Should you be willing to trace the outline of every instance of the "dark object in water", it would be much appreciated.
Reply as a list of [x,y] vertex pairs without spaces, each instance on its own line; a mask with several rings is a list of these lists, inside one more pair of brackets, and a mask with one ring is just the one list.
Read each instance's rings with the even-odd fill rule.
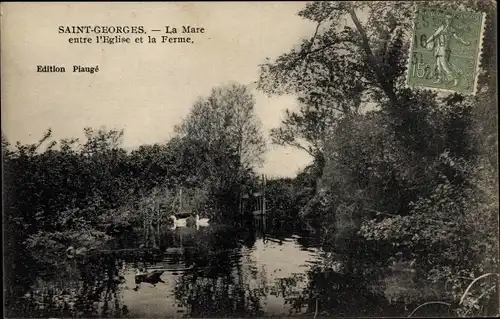
[[128,307],[125,305],[123,305],[122,308],[122,314],[126,315],[127,314],[129,313]]
[[141,272],[138,268],[136,271],[135,280],[135,284],[139,284],[143,282],[149,283],[153,285],[155,285],[160,282],[165,283],[161,278],[161,274],[162,275],[164,271],[162,270],[155,270],[151,272]]

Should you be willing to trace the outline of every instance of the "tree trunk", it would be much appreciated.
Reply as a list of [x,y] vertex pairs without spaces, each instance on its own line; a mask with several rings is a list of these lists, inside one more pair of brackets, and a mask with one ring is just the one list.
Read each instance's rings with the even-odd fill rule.
[[385,94],[388,98],[393,108],[397,110],[399,105],[399,102],[392,86],[388,82],[382,69],[381,69],[377,59],[373,53],[370,46],[367,34],[359,20],[353,8],[350,8],[348,11],[355,26],[362,39],[362,47],[374,72],[378,82],[381,88]]

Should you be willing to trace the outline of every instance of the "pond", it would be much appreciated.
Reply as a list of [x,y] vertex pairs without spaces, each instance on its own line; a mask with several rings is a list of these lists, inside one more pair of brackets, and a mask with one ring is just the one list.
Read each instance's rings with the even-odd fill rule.
[[162,260],[148,266],[148,270],[164,270],[162,278],[164,282],[154,286],[147,283],[135,284],[134,279],[135,264],[126,264],[125,269],[125,279],[122,299],[132,317],[149,317],[186,315],[191,316],[215,316],[276,315],[297,311],[287,299],[298,296],[307,283],[304,277],[305,270],[318,260],[318,250],[304,245],[296,235],[286,238],[261,237],[257,238],[248,233],[246,238],[239,238],[227,230],[219,229],[215,231],[209,228],[194,230],[185,228],[175,230],[170,236],[176,244],[166,250]]
[[[268,234],[259,227],[235,228],[221,225],[196,228],[179,228],[166,231],[160,240],[160,247],[156,254],[107,254],[75,267],[74,280],[57,281],[63,286],[54,296],[39,287],[58,286],[57,282],[40,284],[29,293],[26,303],[30,305],[30,316],[47,317],[119,317],[138,318],[183,317],[315,316],[351,317],[408,315],[408,311],[397,305],[390,305],[384,296],[370,291],[362,279],[350,277],[339,272],[334,263],[325,268],[324,254],[315,239],[303,234],[281,233]],[[136,272],[145,270],[161,274],[158,280],[137,279]],[[134,243],[129,243],[129,248],[134,248]]]

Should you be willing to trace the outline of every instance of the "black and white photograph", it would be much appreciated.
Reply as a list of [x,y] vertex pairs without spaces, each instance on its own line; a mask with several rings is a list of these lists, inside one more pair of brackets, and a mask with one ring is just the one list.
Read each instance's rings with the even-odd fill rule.
[[0,3],[1,39],[2,222],[4,318],[343,318],[495,317],[500,315],[497,34],[497,3],[493,0],[464,0],[456,1],[326,1],[4,2]]

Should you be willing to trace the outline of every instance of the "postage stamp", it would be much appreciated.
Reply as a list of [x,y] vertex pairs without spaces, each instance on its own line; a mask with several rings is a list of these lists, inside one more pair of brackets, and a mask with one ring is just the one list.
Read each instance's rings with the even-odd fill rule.
[[482,43],[485,18],[485,14],[478,12],[460,12],[433,8],[419,7],[416,12],[407,72],[407,86],[412,87],[419,87],[423,88],[457,92],[466,95],[475,95],[482,47]]

